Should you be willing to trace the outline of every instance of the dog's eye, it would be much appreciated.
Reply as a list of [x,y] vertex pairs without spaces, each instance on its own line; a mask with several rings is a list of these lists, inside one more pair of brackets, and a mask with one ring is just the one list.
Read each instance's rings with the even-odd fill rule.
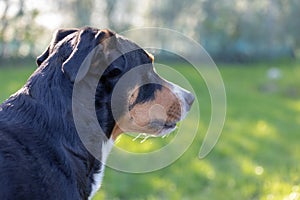
[[122,70],[118,68],[115,68],[111,70],[107,73],[107,77],[109,78],[113,78],[118,76],[122,74]]

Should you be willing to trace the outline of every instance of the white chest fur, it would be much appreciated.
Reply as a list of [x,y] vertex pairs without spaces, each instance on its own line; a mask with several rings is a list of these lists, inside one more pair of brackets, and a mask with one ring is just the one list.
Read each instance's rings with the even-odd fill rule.
[[102,144],[102,164],[99,172],[98,172],[93,175],[94,183],[92,185],[92,190],[88,199],[91,200],[93,196],[94,196],[101,186],[101,183],[103,178],[105,166],[105,163],[110,152],[114,144],[114,141],[111,139],[108,140],[108,141]]

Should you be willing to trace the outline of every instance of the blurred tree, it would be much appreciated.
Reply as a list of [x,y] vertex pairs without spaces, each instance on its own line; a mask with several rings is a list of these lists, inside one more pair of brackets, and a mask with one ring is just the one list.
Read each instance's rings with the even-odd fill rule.
[[115,10],[117,1],[115,0],[106,0],[106,10],[105,15],[106,13],[107,22],[111,29],[116,30],[117,30],[117,28],[115,24],[115,21],[113,19],[113,14]]
[[81,27],[79,26],[83,26],[91,24],[91,14],[93,10],[94,6],[94,0],[76,0],[74,1],[70,1],[72,5],[71,7],[73,8],[74,14],[74,22],[75,25]]
[[63,15],[68,16],[71,21],[70,22],[66,22],[67,24],[69,23],[73,26],[79,27],[86,26],[91,24],[91,15],[93,11],[95,3],[95,0],[55,0],[53,4],[57,6],[57,10],[63,12]]
[[230,0],[225,2],[223,1],[215,0],[213,1],[204,1],[202,4],[202,12],[205,17],[202,21],[198,21],[198,26],[197,31],[200,35],[200,40],[204,46],[215,58],[230,61],[242,61],[262,59],[272,59],[278,57],[293,57],[293,50],[285,34],[286,32],[283,25],[284,12],[282,12],[282,2],[277,0],[255,0],[251,1],[239,0]]
[[138,11],[140,2],[136,2],[135,0],[124,0],[120,1],[114,0],[106,0],[105,15],[107,23],[107,27],[112,29],[115,31],[122,31],[130,29],[130,27],[134,26],[135,20],[135,19],[140,17]]
[[5,53],[7,47],[5,46],[7,45],[6,42],[4,35],[5,35],[8,25],[8,18],[7,14],[10,6],[10,2],[8,1],[4,1],[3,4],[3,12],[1,16],[0,27],[0,57],[4,57]]
[[[178,0],[164,0],[166,1],[161,1],[153,3],[150,5],[152,6],[149,13],[153,25],[158,26],[163,26],[171,28],[175,28],[179,26],[181,26],[185,23],[188,23],[185,21],[184,23],[182,20],[178,20],[183,17],[186,17],[192,13],[188,10],[191,9],[192,11],[191,5],[196,5],[194,4],[198,1],[196,0],[184,0],[186,1]],[[201,8],[198,6],[196,6],[196,8]],[[182,22],[183,23],[178,23],[178,22]]]
[[39,13],[36,9],[30,10],[26,10],[24,2],[26,1],[22,0],[15,1],[11,0],[6,0],[1,4],[5,7],[1,17],[0,34],[0,55],[2,58],[11,57],[22,57],[32,55],[34,54],[35,47],[34,42],[37,36],[43,33],[42,29],[36,25],[35,20]]
[[280,1],[279,2],[285,5],[282,5],[284,9],[284,14],[285,14],[282,21],[283,22],[282,24],[285,31],[284,33],[288,38],[289,42],[291,42],[295,48],[299,49],[300,47],[300,23],[298,19],[300,19],[300,11],[299,13],[300,7],[300,1],[296,0],[289,0],[288,3],[286,1],[285,4]]
[[38,25],[36,19],[43,16],[56,13],[59,21],[59,15],[63,18],[61,23],[57,23],[59,27],[81,26],[92,25],[100,28],[109,27],[117,31],[125,30],[135,26],[157,26],[171,28],[182,32],[200,41],[207,51],[216,58],[224,60],[235,60],[240,61],[281,57],[292,57],[295,49],[300,47],[300,26],[298,18],[300,18],[300,0],[255,0],[251,1],[243,0],[215,0],[211,1],[205,0],[176,0],[154,1],[146,0],[137,2],[133,0],[104,0],[100,1],[92,0],[56,0],[52,1],[48,11],[39,12],[38,8],[29,8],[24,5],[27,0],[0,0],[0,57],[31,55],[36,48],[33,41],[43,37],[42,30],[47,27],[47,23]]

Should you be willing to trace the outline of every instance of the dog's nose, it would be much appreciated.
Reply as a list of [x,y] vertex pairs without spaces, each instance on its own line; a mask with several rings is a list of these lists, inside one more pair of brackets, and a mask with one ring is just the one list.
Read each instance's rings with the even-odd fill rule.
[[195,99],[195,97],[192,93],[188,92],[190,93],[186,93],[185,98],[184,96],[185,100],[189,106],[190,107],[191,107]]

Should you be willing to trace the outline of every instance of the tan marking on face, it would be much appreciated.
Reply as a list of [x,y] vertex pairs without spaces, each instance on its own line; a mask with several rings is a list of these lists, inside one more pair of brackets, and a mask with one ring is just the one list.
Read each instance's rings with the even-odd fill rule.
[[167,112],[167,117],[168,115],[167,122],[179,120],[181,116],[181,106],[179,102],[180,101],[174,101],[174,103],[170,106],[168,111]]
[[[101,32],[104,32],[104,38],[103,36],[99,42],[103,47],[103,48],[102,52],[103,50],[106,60],[108,56],[112,51],[116,51],[116,42],[117,42],[116,40],[115,33],[112,32],[108,30],[101,30]],[[119,57],[121,55],[116,55],[115,58]],[[107,62],[112,62],[110,61],[109,61]]]
[[152,64],[154,61],[154,56],[150,53],[148,51],[144,50],[148,56],[151,60]]
[[103,36],[99,42],[101,43],[105,41],[109,38],[110,38],[116,34],[106,29],[100,31],[103,33],[104,33],[104,38]]
[[[154,100],[134,105],[130,111],[125,114],[123,118],[118,121],[113,136],[115,138],[123,132],[133,132],[154,134],[158,134],[164,128],[164,124],[173,124],[179,121],[181,116],[181,104],[179,100],[176,96],[170,89],[166,87],[162,87],[162,89],[156,91]],[[138,95],[138,88],[131,93],[129,100],[129,105],[132,105],[135,101]]]
[[176,122],[180,120],[181,112],[181,105],[179,100],[175,94],[168,88],[163,86],[162,90],[156,92],[155,96],[155,100],[150,103],[155,104],[157,104],[163,107],[165,112],[164,114],[166,115],[166,123],[172,122]]
[[117,125],[119,124],[116,124],[113,129],[111,136],[111,138],[115,141],[119,135],[123,133],[123,130]]
[[134,92],[131,92],[129,99],[129,105],[133,105],[136,100],[138,96],[138,91],[139,93],[138,87],[135,87],[132,91]]

